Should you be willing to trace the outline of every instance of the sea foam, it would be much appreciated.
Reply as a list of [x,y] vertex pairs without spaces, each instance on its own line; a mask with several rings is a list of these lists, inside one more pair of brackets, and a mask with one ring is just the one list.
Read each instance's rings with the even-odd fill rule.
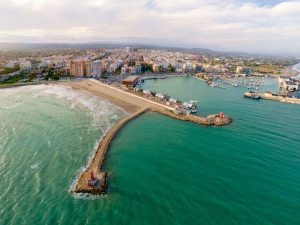
[[18,97],[24,96],[24,92],[29,95],[33,98],[37,98],[45,96],[53,96],[62,99],[67,100],[71,109],[79,107],[85,110],[89,115],[92,119],[92,125],[96,127],[101,128],[107,129],[121,117],[127,114],[123,109],[117,106],[102,98],[92,95],[91,93],[82,91],[82,92],[75,90],[70,87],[65,86],[61,85],[39,85],[25,86],[16,88],[1,90],[1,94],[9,96],[10,95],[15,96],[16,104],[12,105],[5,105],[1,107],[4,109],[8,109],[17,107],[27,102],[24,101],[19,101]]

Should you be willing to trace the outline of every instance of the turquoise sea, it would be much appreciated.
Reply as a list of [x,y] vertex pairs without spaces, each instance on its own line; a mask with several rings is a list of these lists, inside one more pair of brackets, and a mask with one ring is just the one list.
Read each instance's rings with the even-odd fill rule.
[[[231,125],[224,127],[205,127],[172,119],[155,113],[148,113],[131,122],[121,130],[114,140],[109,151],[105,166],[110,176],[108,195],[96,198],[85,198],[81,196],[73,196],[68,192],[76,176],[88,160],[100,136],[119,118],[126,114],[120,109],[103,100],[85,94],[50,86],[37,86],[0,90],[0,178],[1,182],[0,205],[0,224],[173,224],[199,224],[206,225],[234,224],[291,225],[300,224],[300,110],[299,105],[292,105],[269,101],[258,101],[242,98],[245,89],[229,86],[225,89],[211,88],[201,81],[191,77],[160,80],[151,80],[144,83],[144,88],[162,92],[183,100],[198,100],[199,114],[205,115],[222,111],[232,117],[234,121]],[[265,89],[275,90],[278,82],[267,79]]]

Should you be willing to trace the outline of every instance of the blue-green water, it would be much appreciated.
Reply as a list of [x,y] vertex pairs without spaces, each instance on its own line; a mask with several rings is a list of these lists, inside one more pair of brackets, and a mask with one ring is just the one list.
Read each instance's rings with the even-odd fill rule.
[[[0,175],[2,191],[0,195],[0,224],[217,224],[300,224],[300,139],[299,106],[267,101],[256,101],[243,98],[244,89],[229,87],[225,90],[210,87],[198,80],[188,77],[146,82],[144,87],[159,91],[184,100],[191,99],[198,100],[199,114],[208,114],[222,111],[233,117],[234,121],[229,127],[204,127],[176,120],[153,113],[146,114],[129,123],[114,140],[109,151],[105,166],[110,175],[109,195],[92,200],[77,198],[67,193],[79,169],[86,163],[95,143],[102,132],[123,114],[119,109],[95,99],[94,104],[72,103],[74,99],[49,94],[49,91],[37,97],[32,97],[38,90],[14,89],[0,90],[1,141],[0,148]],[[11,99],[21,101],[22,105],[7,109]],[[267,89],[276,88],[276,82],[267,81]],[[101,111],[104,104],[105,109],[100,117],[92,113]],[[97,110],[91,110],[89,105],[98,105]],[[90,99],[85,97],[83,102]]]

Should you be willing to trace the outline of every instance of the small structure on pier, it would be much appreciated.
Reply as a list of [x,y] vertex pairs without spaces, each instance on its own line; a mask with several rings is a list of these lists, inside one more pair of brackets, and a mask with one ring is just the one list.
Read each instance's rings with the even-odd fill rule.
[[138,81],[138,76],[133,76],[133,75],[128,77],[122,81],[122,84],[128,86],[132,86],[132,87],[136,85]]
[[90,177],[87,181],[88,186],[92,187],[96,187],[99,186],[100,180],[101,179],[99,179],[94,176],[94,172],[93,171],[90,173]]

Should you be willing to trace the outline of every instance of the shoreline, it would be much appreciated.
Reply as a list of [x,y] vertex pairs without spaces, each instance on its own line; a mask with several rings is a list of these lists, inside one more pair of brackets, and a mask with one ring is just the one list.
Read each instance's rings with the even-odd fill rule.
[[295,68],[298,64],[300,68],[300,63],[297,64],[296,64],[291,68],[298,73],[296,74],[298,75],[293,76],[294,79],[300,79],[300,69],[297,69]]
[[[92,79],[87,80],[73,81],[60,84],[66,86],[67,86],[79,91],[89,92],[94,95],[104,98],[110,101],[125,110],[129,115],[121,119],[112,127],[111,127],[101,139],[97,148],[85,170],[80,174],[72,189],[71,193],[85,193],[95,195],[106,194],[107,186],[108,173],[102,170],[102,166],[105,159],[105,155],[109,148],[111,142],[117,134],[127,123],[145,113],[149,111],[155,112],[179,120],[193,123],[206,126],[223,126],[231,123],[232,119],[229,117],[219,117],[219,114],[211,115],[207,117],[203,117],[189,114],[177,114],[175,108],[162,104],[120,89],[100,82]],[[90,186],[89,183],[92,178],[97,180],[97,186]]]
[[292,69],[298,72],[299,75],[300,73],[300,69],[297,69],[295,68],[298,64],[300,68],[300,62],[296,64],[292,66]]
[[281,76],[296,77],[300,75],[300,71],[294,68],[300,63],[297,63],[297,64],[289,66],[282,71],[280,75]]

